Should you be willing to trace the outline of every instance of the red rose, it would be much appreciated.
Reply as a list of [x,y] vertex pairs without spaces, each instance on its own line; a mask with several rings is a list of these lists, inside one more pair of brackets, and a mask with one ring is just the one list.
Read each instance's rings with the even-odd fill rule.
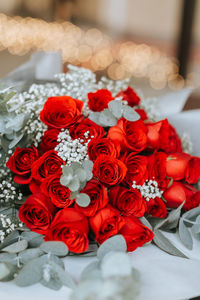
[[123,226],[124,225],[124,221],[122,217],[120,215],[119,211],[118,211],[109,205],[108,206],[98,211],[95,215],[95,216],[89,218],[89,220],[90,226],[95,235],[95,237],[96,241],[100,244],[102,243],[110,237],[117,234]]
[[165,151],[168,153],[182,152],[181,140],[178,135],[174,127],[170,124],[169,125],[169,134],[168,141]]
[[37,161],[35,161],[32,167],[32,175],[34,179],[40,182],[44,180],[46,178],[54,174],[55,174],[61,170],[61,165],[65,164],[64,163],[64,161],[58,156],[56,151],[52,150],[50,150],[42,155]]
[[186,169],[188,165],[188,161],[190,160],[190,155],[185,153],[172,153],[174,154],[170,154],[167,158],[166,164],[166,168],[167,176],[172,178],[175,180],[181,180],[185,178]]
[[110,128],[108,132],[108,136],[107,137],[114,141],[117,145],[119,143],[121,147],[124,151],[129,150],[133,152],[134,153],[138,153],[144,150],[146,146],[147,139],[146,132],[146,128],[142,120],[141,120],[134,122],[128,121],[123,118],[119,120],[118,119],[117,125]]
[[185,177],[186,182],[188,182],[190,184],[196,184],[200,176],[200,158],[198,157],[192,157],[189,161],[187,167]]
[[100,182],[101,182],[106,186],[112,186],[118,184],[123,181],[124,178],[126,174],[127,168],[123,162],[110,156],[105,155],[101,154],[96,160],[94,163],[93,170],[93,175],[98,178]]
[[118,158],[120,153],[120,145],[118,144],[115,145],[110,139],[106,138],[95,138],[91,140],[88,145],[88,151],[89,159],[93,161],[95,161],[99,155],[103,154],[111,156],[115,158]]
[[124,179],[124,181],[122,182],[131,187],[133,183],[133,181],[136,181],[136,185],[137,184],[143,185],[148,176],[148,172],[147,165],[148,162],[147,157],[140,155],[136,155],[133,153],[129,153],[131,154],[126,155],[123,159],[124,164],[127,166],[127,173]]
[[85,215],[88,216],[94,216],[97,211],[107,205],[108,201],[107,189],[97,180],[93,178],[93,179],[88,182],[87,183],[85,187],[81,191],[82,193],[86,193],[90,198],[91,202],[90,203],[87,207],[81,207],[76,204],[75,205],[76,208]]
[[111,203],[113,207],[117,208],[122,214],[126,216],[133,215],[137,217],[143,217],[146,210],[146,206],[141,194],[139,190],[131,188],[128,189],[124,187],[118,185],[116,186],[111,188],[109,192],[109,198]]
[[6,165],[13,173],[17,174],[14,178],[14,182],[21,184],[28,184],[31,180],[31,168],[33,163],[39,158],[39,154],[37,149],[33,146],[32,148],[21,148],[17,147],[15,150],[14,154],[10,157]]
[[78,122],[80,119],[83,106],[83,102],[79,100],[74,99],[68,96],[58,96],[56,97],[52,97],[48,98],[44,105],[43,109],[40,114],[41,121],[50,127],[59,128],[68,128]]
[[61,241],[65,243],[68,247],[71,252],[77,253],[81,253],[87,250],[89,242],[88,239],[88,223],[87,219],[84,215],[77,211],[73,208],[65,208],[57,212],[51,225],[45,237],[45,241]]
[[147,208],[147,214],[152,215],[150,216],[161,218],[165,218],[167,215],[167,209],[165,204],[162,199],[161,199],[158,197],[155,198],[150,200],[146,202]]
[[176,208],[179,206],[185,201],[184,207],[188,201],[189,202],[191,198],[197,191],[193,186],[179,182],[173,182],[173,184],[164,192],[163,196],[167,203],[166,202],[167,207]]
[[60,130],[58,129],[50,129],[46,131],[45,131],[43,136],[41,140],[40,146],[39,147],[40,151],[44,153],[50,150],[53,150],[58,144],[58,140],[57,142],[58,135],[60,132]]
[[161,152],[155,152],[155,153],[149,156],[148,159],[148,170],[149,176],[148,174],[149,179],[153,179],[153,178],[158,182],[158,186],[162,189],[165,189],[168,185],[170,180],[165,176],[167,176],[166,169],[166,162],[167,156],[165,153]]
[[147,147],[153,149],[160,149],[165,150],[168,148],[169,134],[169,124],[167,119],[154,123],[150,123],[146,124],[147,128]]
[[140,98],[134,90],[129,86],[128,87],[126,90],[120,92],[117,96],[122,96],[124,101],[125,99],[128,103],[128,105],[132,107],[138,105],[140,102]]
[[135,110],[140,116],[143,121],[148,119],[148,116],[145,110],[143,109],[135,109]]
[[199,206],[200,204],[200,191],[198,191],[192,195],[189,199],[187,199],[185,204],[184,205],[184,209],[186,210],[190,210],[194,208]]
[[135,250],[138,247],[140,247],[146,243],[151,241],[153,239],[154,235],[152,231],[147,227],[142,224],[137,217],[134,216],[124,217],[125,223],[125,224],[120,231],[120,235],[121,233],[124,237],[126,241],[127,245],[127,251],[131,252]]
[[[70,128],[69,133],[73,140],[74,139],[78,139],[76,138],[83,139],[84,141],[87,140],[89,138],[100,138],[104,136],[105,134],[104,128],[90,120],[90,119],[87,118],[83,120],[78,124]],[[87,131],[88,133],[88,137],[87,137],[84,135]]]
[[70,199],[70,196],[71,192],[68,187],[66,187],[60,184],[60,178],[62,173],[60,172],[58,173],[46,178],[42,183],[40,187],[43,193],[50,198],[51,202],[57,207],[64,208],[64,207],[68,207],[74,203],[74,200]]
[[32,195],[26,199],[25,203],[20,207],[19,212],[19,219],[31,230],[40,234],[46,234],[47,231],[49,227],[55,213],[55,208],[52,204],[47,197],[40,193],[37,193]]
[[105,89],[101,89],[93,93],[88,93],[88,99],[89,99],[88,103],[88,107],[93,111],[94,111],[98,112],[103,110],[108,107],[108,103],[113,99],[111,92]]

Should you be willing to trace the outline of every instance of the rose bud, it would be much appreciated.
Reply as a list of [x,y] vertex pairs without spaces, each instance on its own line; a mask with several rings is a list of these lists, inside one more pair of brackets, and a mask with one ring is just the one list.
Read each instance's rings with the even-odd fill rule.
[[120,153],[120,145],[118,144],[115,145],[110,139],[106,138],[92,138],[88,145],[88,151],[89,159],[93,161],[95,161],[98,157],[99,155],[103,154],[111,156],[115,158],[118,158]]
[[169,134],[167,146],[164,150],[165,150],[167,154],[168,153],[182,152],[181,140],[178,135],[174,127],[170,124],[169,125]]
[[121,96],[123,100],[127,101],[129,106],[133,107],[134,106],[138,105],[140,102],[140,98],[134,90],[135,89],[132,89],[129,85],[128,88],[125,90],[120,92],[117,96]]
[[89,218],[89,220],[90,226],[95,235],[95,237],[96,241],[100,244],[102,243],[110,237],[117,234],[124,224],[124,220],[123,219],[120,215],[119,211],[118,211],[111,206],[109,204],[108,206],[98,211],[95,215],[95,216]]
[[14,154],[10,157],[6,165],[13,173],[17,174],[18,175],[14,176],[14,180],[16,183],[23,184],[28,184],[31,180],[32,179],[31,172],[31,168],[33,163],[39,158],[39,154],[37,149],[33,146],[32,148],[21,148],[17,147],[15,150]]
[[134,180],[137,184],[143,185],[143,184],[148,177],[148,173],[147,164],[148,162],[147,157],[140,155],[136,155],[133,153],[127,154],[129,155],[124,156],[122,160],[127,167],[127,172],[123,182],[126,185],[130,187],[132,186]]
[[58,156],[56,151],[52,150],[50,150],[42,155],[39,159],[34,162],[32,168],[32,175],[35,180],[39,182],[41,182],[46,178],[61,171],[61,166],[64,165],[64,161]]
[[198,191],[192,195],[189,199],[187,199],[185,204],[184,205],[184,209],[186,210],[190,210],[194,208],[199,206],[200,204],[200,191]]
[[189,162],[187,166],[185,177],[186,182],[190,184],[196,184],[200,176],[200,158],[198,157],[192,157]]
[[101,154],[96,160],[94,163],[93,169],[93,173],[94,177],[97,177],[101,183],[102,183],[106,186],[112,186],[118,184],[122,182],[126,174],[127,168],[123,162],[110,156],[105,155]]
[[46,234],[55,213],[55,208],[52,203],[51,203],[47,197],[40,193],[39,193],[31,195],[27,198],[24,204],[20,207],[19,212],[19,219],[31,230],[40,234]]
[[109,192],[109,196],[110,202],[112,206],[119,210],[122,214],[126,216],[133,215],[137,217],[141,217],[144,216],[146,209],[146,205],[145,200],[143,200],[142,196],[139,190],[131,188],[128,189],[124,187],[118,185],[116,186],[111,188]]
[[146,201],[146,204],[147,208],[146,213],[154,217],[161,218],[165,218],[167,215],[167,209],[165,204],[161,198],[157,197],[156,198],[152,198],[148,201]]
[[61,129],[59,128],[68,128],[78,122],[81,118],[81,114],[83,106],[83,102],[79,100],[74,99],[68,96],[58,96],[56,97],[52,97],[48,98],[44,105],[43,109],[40,114],[40,118],[43,123],[50,127]]
[[167,158],[166,164],[166,168],[167,176],[172,178],[177,181],[185,178],[185,175],[189,160],[190,160],[190,155],[185,153],[173,153],[175,154],[170,154]]
[[195,194],[197,190],[192,186],[179,182],[173,182],[173,184],[164,192],[163,196],[167,203],[166,202],[167,207],[176,208],[182,204],[185,200],[185,203],[191,200],[189,199]]
[[120,144],[121,147],[123,151],[129,151],[129,150],[133,153],[138,153],[142,151],[146,148],[147,137],[146,132],[146,128],[142,120],[140,120],[133,122],[123,119],[125,118],[120,118],[122,119],[119,119],[116,126],[114,126],[109,129],[107,137],[111,139],[115,144]]
[[167,147],[169,135],[169,124],[167,119],[154,123],[150,123],[146,124],[147,130],[147,147],[151,149],[160,149],[165,150]]
[[166,163],[167,155],[163,152],[155,152],[155,153],[149,156],[148,157],[148,175],[149,179],[153,179],[153,178],[157,181],[159,189],[166,189],[168,186],[170,180],[165,176],[167,176],[166,171]]
[[53,150],[58,144],[58,140],[57,142],[58,135],[60,132],[60,130],[58,129],[50,129],[45,131],[40,143],[39,150],[43,153],[48,152],[46,151]]
[[57,173],[59,174],[55,174],[45,179],[44,180],[41,185],[40,187],[43,193],[44,194],[48,197],[49,197],[52,203],[57,207],[61,208],[68,207],[74,203],[74,200],[70,199],[70,196],[71,192],[68,187],[64,186],[60,184],[60,178],[62,174],[62,172]]
[[61,241],[65,243],[68,247],[69,251],[76,253],[81,253],[87,250],[89,242],[88,239],[88,230],[89,230],[87,218],[81,213],[77,211],[73,208],[64,208],[56,213],[56,214],[46,235],[45,238],[46,241]]
[[90,110],[97,112],[99,112],[105,109],[106,108],[108,108],[108,104],[113,98],[111,92],[105,89],[101,89],[93,93],[88,93],[88,106]]
[[83,213],[84,215],[89,216],[94,216],[96,212],[107,205],[108,201],[108,199],[107,190],[104,185],[103,185],[97,180],[93,178],[94,179],[91,179],[81,191],[82,193],[86,193],[90,198],[91,202],[90,203],[87,207],[80,207],[79,205],[75,204],[76,209]]
[[[74,126],[69,129],[69,133],[72,139],[81,139],[85,141],[92,137],[95,138],[100,138],[104,136],[105,134],[105,132],[102,126],[98,125],[92,121],[90,119],[86,118],[79,123],[74,125]],[[88,133],[88,137],[86,137],[86,133]]]
[[127,245],[127,251],[131,252],[135,250],[137,247],[141,247],[142,246],[146,243],[151,241],[153,239],[154,235],[152,231],[147,227],[142,224],[137,217],[133,216],[128,216],[130,217],[124,217],[125,223],[125,224],[120,231],[120,235],[121,233],[124,237],[126,241]]

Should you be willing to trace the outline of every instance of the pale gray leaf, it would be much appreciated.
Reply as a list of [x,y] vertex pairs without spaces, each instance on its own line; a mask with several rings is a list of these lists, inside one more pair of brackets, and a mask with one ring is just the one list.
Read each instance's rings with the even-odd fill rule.
[[15,265],[7,263],[0,263],[0,281],[9,281],[13,279],[15,274],[17,271],[17,267]]
[[122,117],[123,110],[122,101],[120,100],[112,100],[114,101],[110,101],[108,104],[108,107],[111,113],[118,119]]
[[99,266],[99,262],[97,261],[93,261],[95,262],[92,262],[84,268],[81,274],[81,280],[92,279],[97,278],[101,278],[101,272]]
[[28,247],[28,242],[25,240],[21,240],[19,241],[14,243],[2,249],[1,250],[1,251],[11,253],[18,253],[24,250]]
[[0,262],[10,263],[15,264],[18,262],[16,260],[17,256],[17,255],[12,253],[0,253]]
[[73,174],[74,172],[75,171],[80,168],[81,168],[81,164],[77,162],[73,162],[71,163],[71,167],[73,170]]
[[63,175],[68,176],[71,178],[73,177],[74,171],[73,173],[73,168],[70,166],[63,166],[62,171]]
[[67,185],[69,189],[73,192],[78,191],[80,187],[80,183],[78,178],[76,177],[78,176],[74,176],[71,182]]
[[40,281],[40,283],[44,286],[53,290],[56,290],[57,291],[61,289],[63,285],[61,279],[57,277],[57,273],[53,270],[51,270],[51,278],[47,281],[42,278]]
[[87,207],[90,203],[90,201],[91,201],[89,196],[88,195],[84,193],[81,193],[77,195],[76,198],[76,202],[79,206],[83,207]]
[[103,257],[103,258],[100,266],[103,278],[106,279],[109,277],[118,276],[130,276],[132,272],[132,269],[130,259],[128,255],[126,253],[122,252],[116,252],[112,251],[108,253]]
[[186,256],[170,242],[170,240],[165,237],[160,230],[155,230],[154,233],[155,235],[153,240],[154,242],[159,248],[172,255],[177,256],[184,258],[187,258],[187,256]]
[[102,123],[100,121],[100,114],[102,113],[98,112],[92,112],[88,117],[88,118],[98,125],[100,125],[101,127]]
[[131,121],[138,121],[140,119],[140,115],[131,107],[127,105],[123,106],[123,116],[126,120]]
[[82,168],[78,168],[80,169],[76,169],[75,174],[78,178],[80,182],[82,182],[86,181],[87,177],[86,171]]
[[15,147],[20,141],[23,137],[24,133],[20,134],[15,136],[15,137],[9,145],[9,149],[11,149]]
[[186,219],[192,220],[196,221],[195,220],[197,217],[198,216],[200,215],[200,206],[197,207],[192,209],[188,211],[182,215],[182,217],[186,222]]
[[139,218],[142,224],[149,228],[151,231],[152,229],[152,227],[148,220],[144,217],[140,217],[142,218]]
[[190,250],[192,250],[193,246],[193,240],[191,234],[189,230],[185,225],[183,220],[182,217],[179,223],[179,235],[182,242],[185,246],[186,247]]
[[16,284],[19,286],[23,287],[32,285],[39,282],[41,279],[43,275],[43,266],[46,262],[47,261],[47,257],[46,256],[42,256],[38,258],[36,258],[30,261],[25,265],[23,267],[19,272],[16,278],[15,279]]
[[54,255],[58,256],[62,256],[62,257],[67,255],[68,253],[68,249],[67,245],[60,241],[47,241],[40,245],[40,249],[45,252],[48,253],[54,254]]
[[115,126],[117,124],[117,120],[113,114],[107,109],[105,109],[101,112],[99,120],[100,120],[100,121],[103,125],[101,126],[108,127]]
[[87,172],[89,172],[87,171],[92,172],[94,163],[90,160],[84,160],[82,164],[82,166]]
[[14,231],[11,233],[5,238],[3,243],[1,244],[0,245],[0,251],[3,247],[4,248],[18,241],[19,240],[19,236],[20,236],[18,231]]
[[37,236],[29,241],[29,243],[28,241],[29,247],[34,248],[35,248],[39,247],[44,240],[44,236],[40,235],[38,236]]
[[99,248],[97,252],[97,256],[99,260],[102,260],[103,258],[108,252],[113,251],[118,251],[125,252],[127,251],[127,247],[126,242],[123,236],[121,235],[116,235],[106,240]]
[[22,264],[26,264],[27,263],[31,260],[36,258],[42,255],[43,254],[43,250],[42,252],[39,248],[34,248],[32,249],[27,249],[23,251],[18,254],[19,260]]
[[21,233],[20,237],[23,239],[28,241],[28,242],[37,237],[42,237],[43,239],[43,235],[40,234],[32,231],[25,231]]

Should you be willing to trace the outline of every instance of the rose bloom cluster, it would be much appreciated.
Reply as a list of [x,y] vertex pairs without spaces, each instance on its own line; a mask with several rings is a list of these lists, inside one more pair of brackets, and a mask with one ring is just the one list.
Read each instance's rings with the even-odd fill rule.
[[[7,166],[14,174],[14,182],[29,186],[31,194],[20,208],[19,217],[32,231],[43,234],[46,241],[53,240],[65,242],[71,252],[80,253],[87,251],[90,240],[95,240],[100,244],[110,237],[117,234],[123,235],[127,243],[127,250],[132,251],[153,239],[153,232],[141,223],[140,218],[144,216],[163,218],[167,217],[167,208],[175,208],[184,202],[183,209],[190,210],[200,204],[200,194],[195,187],[200,175],[200,158],[191,156],[183,152],[180,139],[175,130],[166,119],[156,122],[149,120],[147,114],[139,105],[140,99],[132,88],[130,87],[116,95],[121,96],[125,103],[134,109],[140,116],[140,120],[133,122],[121,117],[115,126],[109,128],[100,126],[83,115],[83,102],[67,96],[52,97],[48,98],[40,114],[41,121],[48,126],[48,130],[44,133],[38,148],[17,148],[7,162]],[[72,140],[78,139],[83,142],[86,137],[90,140],[87,147],[87,155],[93,163],[93,177],[80,192],[86,193],[90,197],[91,203],[86,207],[82,207],[70,196],[71,192],[68,187],[61,185],[62,166],[66,164],[54,149],[59,143],[58,135],[63,129],[68,130]],[[87,105],[90,111],[100,112],[109,107],[108,103],[114,99],[109,90],[101,89],[94,93],[89,93]]]

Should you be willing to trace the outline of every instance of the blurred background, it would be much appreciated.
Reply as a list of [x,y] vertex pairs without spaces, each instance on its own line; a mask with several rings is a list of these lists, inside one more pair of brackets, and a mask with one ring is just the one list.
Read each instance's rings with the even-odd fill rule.
[[36,51],[61,51],[65,70],[68,63],[89,68],[100,75],[105,75],[113,79],[122,79],[132,76],[136,86],[142,87],[145,91],[149,92],[153,90],[155,94],[165,90],[177,90],[187,86],[196,88],[200,87],[200,0],[107,0],[7,0],[0,2],[0,77],[4,76],[23,62],[27,61],[31,54]]

